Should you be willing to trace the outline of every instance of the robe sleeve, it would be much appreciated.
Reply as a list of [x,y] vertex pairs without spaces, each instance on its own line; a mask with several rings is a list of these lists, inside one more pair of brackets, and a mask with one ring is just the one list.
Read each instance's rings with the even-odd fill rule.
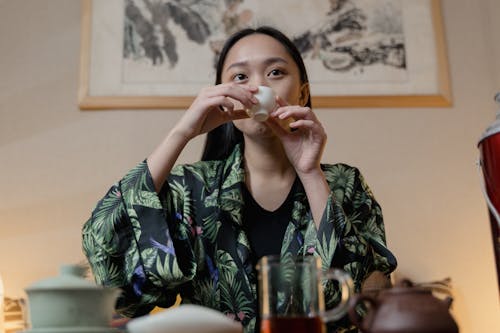
[[[332,267],[343,269],[350,274],[353,279],[355,292],[360,292],[363,281],[375,270],[380,271],[387,275],[394,270],[397,264],[396,258],[387,247],[382,212],[369,187],[358,169],[342,164],[337,164],[332,166],[328,166],[324,171],[331,188],[325,211],[318,229],[308,230],[305,251],[320,256],[325,269]],[[333,283],[327,283],[325,291],[325,300],[328,308],[339,301],[338,288],[333,287]]]
[[193,278],[196,271],[193,249],[193,233],[183,217],[186,206],[185,193],[180,172],[166,183],[159,195],[155,192],[154,184],[146,162],[144,161],[131,171],[108,191],[95,207],[90,218],[83,226],[83,250],[88,260],[97,283],[109,287],[121,288],[123,292],[119,298],[116,307],[118,312],[129,317],[142,315],[152,310],[155,306],[168,307],[174,303],[180,287]]

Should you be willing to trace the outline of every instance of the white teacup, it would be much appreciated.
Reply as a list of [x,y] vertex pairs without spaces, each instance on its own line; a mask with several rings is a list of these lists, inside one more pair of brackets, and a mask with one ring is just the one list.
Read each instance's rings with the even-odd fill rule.
[[260,103],[255,105],[251,108],[246,110],[249,116],[257,121],[262,122],[266,121],[268,118],[270,113],[275,109],[276,105],[276,95],[273,90],[269,87],[265,86],[258,86],[258,92],[254,95]]

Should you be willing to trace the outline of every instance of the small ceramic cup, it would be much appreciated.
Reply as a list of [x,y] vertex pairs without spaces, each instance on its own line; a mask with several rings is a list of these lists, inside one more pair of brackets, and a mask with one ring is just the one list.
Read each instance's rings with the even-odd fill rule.
[[273,90],[269,87],[265,86],[259,86],[258,91],[254,96],[258,99],[259,103],[255,105],[251,108],[246,110],[249,116],[257,121],[262,122],[266,121],[268,118],[270,113],[275,109],[276,105],[276,95]]

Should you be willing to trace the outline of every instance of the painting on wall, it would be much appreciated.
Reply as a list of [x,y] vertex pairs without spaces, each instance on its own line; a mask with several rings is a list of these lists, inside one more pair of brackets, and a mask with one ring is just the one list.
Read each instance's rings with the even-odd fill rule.
[[226,37],[243,28],[265,25],[276,27],[291,38],[303,56],[310,79],[314,107],[436,107],[449,106],[451,102],[446,55],[439,0],[311,0],[307,1],[293,0],[268,1],[264,0],[114,0],[101,1],[82,0],[82,41],[79,104],[81,109],[111,109],[186,108],[201,88],[214,83],[216,61]]

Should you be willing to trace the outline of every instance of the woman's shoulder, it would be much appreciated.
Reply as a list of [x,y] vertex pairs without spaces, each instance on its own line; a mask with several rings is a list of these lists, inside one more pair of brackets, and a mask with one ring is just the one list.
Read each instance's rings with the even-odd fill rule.
[[240,148],[236,147],[232,153],[226,159],[212,160],[205,160],[187,164],[179,164],[174,167],[171,172],[171,176],[177,177],[175,176],[188,177],[193,176],[205,182],[214,183],[212,182],[222,181],[226,178],[240,178],[240,174],[243,170],[242,165],[242,156]]
[[200,161],[192,163],[181,164],[175,165],[171,172],[171,175],[176,176],[185,176],[189,174],[196,175],[204,179],[207,178],[211,178],[216,176],[224,166],[224,162],[219,160],[212,161]]
[[322,169],[330,188],[338,194],[343,193],[345,198],[352,198],[355,192],[362,192],[370,196],[374,196],[370,188],[366,182],[364,177],[358,167],[353,166],[343,163],[338,163],[334,164],[322,164]]
[[330,188],[335,190],[339,190],[343,189],[349,192],[351,191],[360,184],[364,184],[364,179],[358,167],[352,166],[348,164],[342,163],[338,163],[334,164],[322,164],[322,169]]
[[239,174],[235,168],[228,167],[226,160],[214,160],[212,161],[201,161],[189,164],[181,164],[174,167],[169,176],[169,183],[179,183],[194,189],[200,189],[202,188],[205,194],[213,191],[219,188],[225,184],[228,188],[230,182],[238,182],[241,178],[234,174]]
[[322,169],[328,182],[335,182],[347,178],[356,178],[361,176],[361,172],[360,172],[359,168],[350,165],[345,163],[336,163],[334,164],[321,164]]

